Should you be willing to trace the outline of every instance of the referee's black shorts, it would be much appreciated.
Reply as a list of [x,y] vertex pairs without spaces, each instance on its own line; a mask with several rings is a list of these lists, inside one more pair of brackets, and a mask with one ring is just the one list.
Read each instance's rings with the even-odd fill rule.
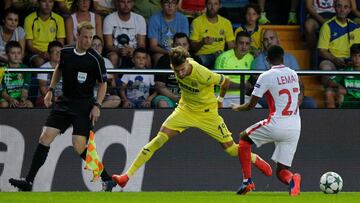
[[91,121],[89,117],[92,108],[94,104],[94,99],[76,99],[72,100],[61,98],[56,102],[54,107],[46,121],[45,126],[54,128],[59,129],[61,134],[65,132],[72,124],[73,128],[73,132],[72,135],[79,135],[88,137],[91,129]]

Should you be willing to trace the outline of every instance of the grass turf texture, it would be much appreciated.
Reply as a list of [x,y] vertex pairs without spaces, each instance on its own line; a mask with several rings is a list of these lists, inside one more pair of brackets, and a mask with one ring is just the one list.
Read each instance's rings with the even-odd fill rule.
[[310,202],[319,203],[324,202],[328,203],[337,202],[341,203],[343,202],[347,203],[360,202],[360,192],[341,192],[337,194],[328,195],[321,192],[302,192],[300,196],[295,197],[291,197],[285,192],[251,192],[244,196],[235,195],[235,192],[115,192],[111,193],[97,192],[0,192],[0,203],[65,203],[88,203],[97,202],[105,203],[110,202],[139,203],[145,202],[149,203],[211,203],[244,202],[249,203],[253,202],[260,203],[272,203],[289,202],[293,203],[300,202],[312,203]]

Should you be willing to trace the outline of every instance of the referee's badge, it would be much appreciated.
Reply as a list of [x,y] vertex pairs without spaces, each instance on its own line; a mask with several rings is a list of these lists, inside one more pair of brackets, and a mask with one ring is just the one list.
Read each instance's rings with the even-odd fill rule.
[[78,72],[77,79],[79,83],[84,83],[86,81],[87,77],[87,73],[82,72]]

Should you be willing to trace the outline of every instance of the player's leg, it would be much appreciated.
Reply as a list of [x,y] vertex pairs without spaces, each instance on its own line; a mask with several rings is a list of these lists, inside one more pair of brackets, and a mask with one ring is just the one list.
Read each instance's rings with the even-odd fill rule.
[[162,147],[168,140],[189,127],[191,127],[195,122],[193,118],[192,114],[178,108],[176,108],[170,116],[166,120],[162,125],[162,126],[156,137],[155,137],[147,144],[143,148],[139,153],[125,174],[121,175],[117,175],[115,174],[112,176],[114,181],[119,185],[124,188],[129,179],[137,170],[140,167],[144,164],[151,158],[155,151]]
[[245,131],[244,131],[240,133],[239,150],[239,159],[242,169],[243,177],[243,181],[237,192],[237,194],[241,195],[245,195],[248,192],[255,189],[255,185],[252,180],[251,175],[251,145],[253,142]]
[[36,175],[38,171],[45,162],[50,148],[50,145],[58,134],[65,131],[70,124],[65,114],[60,114],[56,111],[52,111],[49,116],[46,122],[42,132],[40,136],[38,145],[34,153],[30,169],[25,179],[26,180],[20,179],[12,179],[14,178],[9,179],[10,184],[18,188],[22,191],[31,191],[33,182]]
[[277,170],[276,175],[277,173],[277,178],[282,182],[287,185],[289,185],[289,194],[292,196],[296,196],[300,194],[300,189],[301,175],[297,173],[292,173],[289,169],[291,168],[288,166],[286,166],[280,163],[277,163]]
[[294,155],[296,151],[298,140],[300,135],[300,131],[298,130],[273,129],[273,132],[276,134],[277,140],[275,143],[275,149],[272,158],[277,164],[277,169],[276,171],[277,177],[280,181],[289,186],[289,194],[292,196],[297,196],[300,192],[300,184],[301,178],[300,174],[291,172],[290,169]]
[[126,172],[125,174],[119,175],[114,174],[112,177],[115,182],[122,187],[126,187],[125,186],[131,176],[152,157],[154,153],[164,145],[167,141],[178,133],[177,131],[169,129],[163,126],[162,126],[156,137],[153,138],[149,143],[144,146],[135,159],[132,163],[130,167]]

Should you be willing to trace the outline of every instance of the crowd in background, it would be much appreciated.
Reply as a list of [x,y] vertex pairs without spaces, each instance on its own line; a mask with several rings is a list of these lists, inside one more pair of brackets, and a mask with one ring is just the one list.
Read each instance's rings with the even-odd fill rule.
[[[241,0],[237,1],[217,0],[39,0],[3,0],[1,5],[0,48],[0,107],[21,108],[44,107],[43,98],[48,90],[51,74],[37,73],[9,73],[6,68],[38,67],[43,68],[55,68],[60,62],[61,49],[65,46],[75,46],[77,38],[77,25],[86,20],[94,26],[93,48],[104,58],[106,68],[163,69],[171,69],[168,53],[171,48],[177,46],[184,46],[196,61],[210,69],[266,70],[272,67],[266,60],[268,47],[281,44],[275,30],[263,29],[263,24],[300,24],[303,28],[307,46],[312,53],[311,68],[322,70],[360,70],[360,12],[357,0],[293,0],[286,2],[278,0]],[[102,107],[117,108],[170,108],[175,107],[180,98],[180,93],[174,74],[108,74],[108,92]],[[321,80],[324,86],[326,108],[360,108],[360,76],[348,76],[323,76]],[[229,91],[224,101],[224,107],[229,107],[231,102],[240,103],[240,76],[229,75],[231,82]],[[245,100],[249,99],[253,86],[256,82],[256,76],[245,76]],[[286,52],[283,63],[296,71],[300,68],[296,59],[292,54]],[[316,108],[316,100],[306,96],[301,108]],[[55,99],[61,96],[61,80],[55,88]],[[259,107],[266,107],[266,102],[259,101]]]

